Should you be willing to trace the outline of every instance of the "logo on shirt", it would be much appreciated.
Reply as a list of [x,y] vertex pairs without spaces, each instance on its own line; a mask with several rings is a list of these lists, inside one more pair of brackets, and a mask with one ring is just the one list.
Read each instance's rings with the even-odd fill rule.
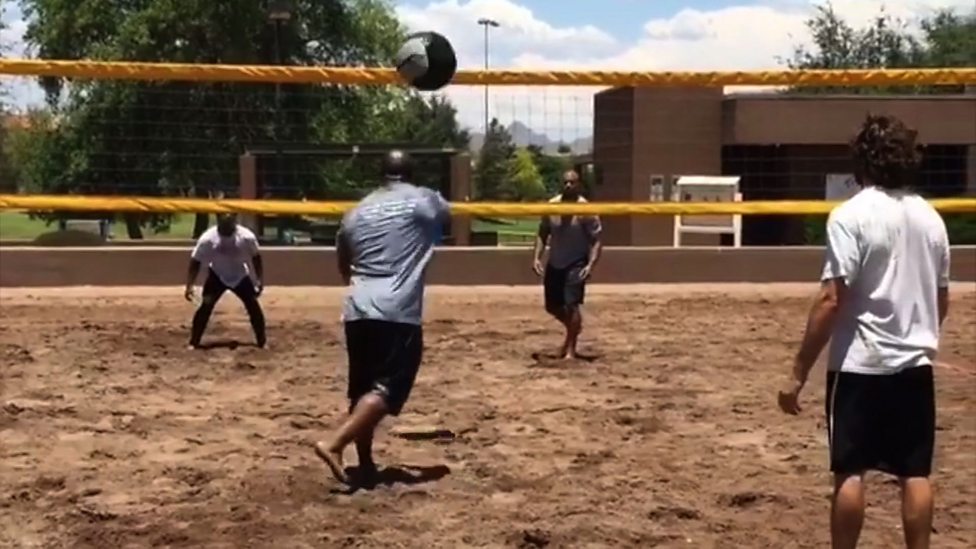
[[417,207],[416,201],[410,200],[399,200],[397,201],[391,201],[365,206],[359,212],[363,218],[372,221],[397,217],[413,214]]

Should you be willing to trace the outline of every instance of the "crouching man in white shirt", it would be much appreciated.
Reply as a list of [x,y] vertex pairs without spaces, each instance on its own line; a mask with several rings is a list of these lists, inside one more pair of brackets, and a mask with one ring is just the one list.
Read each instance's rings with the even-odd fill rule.
[[905,545],[913,549],[929,548],[933,516],[933,495],[929,478],[932,468],[936,418],[933,370],[942,323],[947,315],[950,255],[947,233],[943,220],[930,204],[912,190],[920,161],[915,132],[891,116],[869,116],[852,142],[856,176],[863,189],[832,212],[827,224],[826,258],[821,279],[823,284],[810,312],[804,337],[785,388],[779,393],[779,405],[785,413],[799,413],[798,396],[822,348],[830,340],[827,368],[826,410],[831,471],[835,475],[831,514],[831,536],[833,548],[856,548],[864,518],[865,502],[863,479],[866,470],[877,470],[899,477]]
[[195,298],[193,288],[202,264],[208,265],[208,274],[202,290],[202,299],[193,317],[190,343],[191,347],[198,348],[214,307],[225,291],[230,290],[242,301],[246,309],[258,346],[263,348],[266,344],[265,319],[258,298],[262,292],[263,264],[257,239],[252,231],[238,225],[233,215],[219,216],[217,225],[208,229],[199,238],[192,252],[187,275],[185,297],[189,302]]

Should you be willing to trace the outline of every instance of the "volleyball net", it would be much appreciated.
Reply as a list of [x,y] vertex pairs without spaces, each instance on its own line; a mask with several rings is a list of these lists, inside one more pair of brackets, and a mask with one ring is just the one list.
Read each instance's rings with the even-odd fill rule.
[[[592,213],[608,216],[743,216],[760,245],[764,235],[785,231],[791,216],[822,216],[852,191],[847,141],[867,112],[891,112],[919,128],[925,146],[919,188],[944,214],[970,216],[976,211],[976,144],[971,142],[974,98],[962,90],[976,84],[976,69],[732,72],[459,71],[451,85],[436,93],[413,92],[389,69],[100,62],[0,59],[0,74],[7,89],[0,161],[0,210],[26,212],[46,218],[126,216],[129,222],[166,230],[176,214],[236,212],[253,216],[298,216],[336,218],[376,183],[382,152],[398,147],[416,157],[416,183],[436,188],[453,203],[455,213],[512,233],[538,215]],[[578,170],[591,201],[587,204],[549,204],[568,168]],[[905,95],[866,97],[852,92],[879,86]],[[27,107],[9,97],[34,94]]]

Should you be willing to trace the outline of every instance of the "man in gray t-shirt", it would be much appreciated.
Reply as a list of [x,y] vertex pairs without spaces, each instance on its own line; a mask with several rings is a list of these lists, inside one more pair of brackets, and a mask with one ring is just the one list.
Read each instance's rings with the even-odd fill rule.
[[348,379],[349,417],[336,433],[331,443],[317,442],[316,452],[340,482],[349,483],[343,464],[343,451],[349,443],[355,442],[359,459],[359,473],[367,478],[377,471],[371,453],[374,428],[385,415],[398,416],[408,397],[421,363],[423,348],[422,320],[426,270],[442,225],[449,217],[449,205],[437,192],[410,184],[411,164],[409,157],[401,151],[391,151],[384,159],[384,184],[366,197],[344,216],[337,238],[337,251],[340,273],[350,288],[342,307],[349,366]]
[[[600,237],[601,224],[598,216],[547,216],[542,218],[535,243],[533,267],[536,274],[544,278],[544,295],[546,311],[565,326],[565,339],[560,351],[560,358],[575,359],[577,342],[582,328],[582,318],[580,308],[584,301],[586,283],[600,255],[601,249]],[[586,202],[581,193],[579,175],[571,170],[565,173],[562,193],[553,198],[549,202]],[[542,255],[547,245],[549,249],[548,262],[543,264]]]

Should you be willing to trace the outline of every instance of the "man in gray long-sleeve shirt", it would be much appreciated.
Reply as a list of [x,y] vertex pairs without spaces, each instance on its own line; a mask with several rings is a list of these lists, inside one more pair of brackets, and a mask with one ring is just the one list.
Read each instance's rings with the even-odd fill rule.
[[343,452],[348,443],[355,442],[359,461],[359,473],[367,478],[377,471],[371,453],[374,429],[386,415],[398,416],[408,398],[421,363],[423,348],[422,320],[426,270],[442,225],[449,216],[449,205],[437,192],[410,184],[411,159],[402,151],[391,151],[384,159],[384,183],[344,216],[337,240],[337,251],[340,273],[350,289],[342,307],[349,366],[348,380],[349,416],[329,443],[317,442],[315,451],[341,483],[349,483],[343,464]]

